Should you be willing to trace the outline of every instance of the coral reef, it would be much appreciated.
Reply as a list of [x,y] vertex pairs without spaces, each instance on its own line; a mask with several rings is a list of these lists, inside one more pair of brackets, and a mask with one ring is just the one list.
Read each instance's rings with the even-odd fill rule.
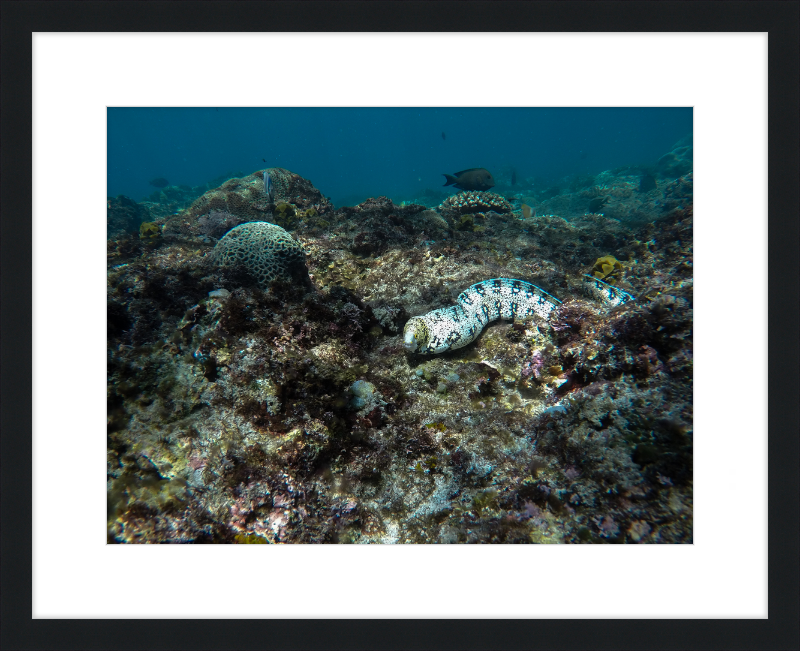
[[432,223],[430,211],[426,211],[425,206],[417,204],[395,205],[388,197],[380,196],[365,201],[353,207],[346,207],[336,211],[337,237],[347,242],[349,250],[355,254],[363,257],[379,255],[390,249],[407,248],[409,242],[432,235],[436,231],[440,232],[447,227],[434,217]]
[[486,191],[465,191],[449,197],[438,207],[444,217],[452,219],[474,213],[485,213],[491,211],[499,214],[511,212],[512,208],[508,201],[498,194]]
[[[209,232],[208,223],[212,215],[225,214],[230,228],[242,223],[256,221],[267,221],[281,225],[291,231],[304,220],[312,220],[332,211],[332,204],[309,181],[283,168],[268,168],[243,177],[230,178],[221,185],[205,192],[187,207],[163,218],[165,238],[201,239],[205,237],[221,237],[220,228]],[[264,172],[268,172],[273,182],[272,202],[264,190]]]
[[[107,438],[108,540],[117,543],[143,542],[259,544],[268,543],[691,543],[693,539],[692,388],[692,174],[669,178],[656,175],[658,189],[639,193],[641,170],[624,169],[564,184],[548,199],[528,188],[521,199],[537,209],[524,218],[515,199],[477,212],[438,211],[419,201],[400,206],[381,196],[335,211],[307,180],[274,168],[275,204],[266,202],[262,170],[223,182],[179,214],[154,213],[108,241],[108,335]],[[501,321],[485,329],[471,344],[432,356],[406,351],[402,331],[408,319],[455,303],[460,292],[489,278],[526,278],[564,301],[548,317]],[[277,234],[307,284],[288,279],[278,267],[247,266],[272,251],[263,243]],[[587,295],[586,278],[637,298],[611,307]],[[277,204],[292,207],[291,235],[274,223]],[[153,220],[162,233],[151,240],[138,237],[140,222]],[[592,198],[608,196],[605,215],[585,212]],[[472,229],[460,230],[456,218],[472,216]],[[562,201],[565,213],[541,209]],[[238,241],[236,228],[253,235]]]
[[651,166],[625,166],[603,172],[595,176],[577,175],[566,179],[558,186],[544,187],[529,196],[522,197],[522,203],[535,208],[535,213],[556,215],[569,221],[579,220],[588,214],[599,214],[636,226],[670,218],[672,211],[691,203],[692,167],[692,153],[691,138],[686,138],[676,143],[672,150]]

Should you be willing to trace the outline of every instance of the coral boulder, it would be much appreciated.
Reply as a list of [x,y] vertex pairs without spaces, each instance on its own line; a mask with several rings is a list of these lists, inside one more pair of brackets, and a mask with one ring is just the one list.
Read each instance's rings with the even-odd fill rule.
[[265,222],[251,222],[237,226],[226,233],[214,248],[213,259],[222,269],[249,276],[263,288],[267,288],[274,280],[308,280],[308,276],[302,244],[293,239],[289,233],[279,226]]

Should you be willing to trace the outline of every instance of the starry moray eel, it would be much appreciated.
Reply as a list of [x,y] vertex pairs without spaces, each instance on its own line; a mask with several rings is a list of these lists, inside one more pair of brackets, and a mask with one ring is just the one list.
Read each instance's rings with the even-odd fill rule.
[[478,337],[487,323],[500,318],[511,319],[516,318],[523,319],[534,314],[545,319],[561,302],[540,288],[526,281],[504,278],[497,278],[484,281],[473,285],[459,295],[455,306],[438,309],[421,316],[411,318],[406,324],[404,330],[404,344],[407,350],[419,353],[439,353],[468,345]]
[[[408,351],[423,354],[436,354],[466,346],[478,337],[487,323],[499,319],[523,319],[534,315],[544,319],[549,318],[554,309],[562,302],[530,282],[506,278],[496,278],[483,281],[471,286],[459,295],[455,306],[434,310],[424,315],[411,318],[404,327],[404,346]],[[621,305],[633,299],[632,295],[591,276],[584,275],[584,285],[592,296],[611,306]]]
[[597,278],[584,273],[584,286],[590,295],[612,307],[618,306],[635,299],[632,294],[611,285]]

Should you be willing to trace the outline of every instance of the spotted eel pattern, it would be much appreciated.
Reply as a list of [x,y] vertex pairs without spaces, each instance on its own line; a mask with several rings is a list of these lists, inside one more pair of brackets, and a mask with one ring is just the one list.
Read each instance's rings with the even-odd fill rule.
[[[546,320],[562,302],[534,284],[521,280],[505,278],[495,278],[472,285],[458,296],[456,305],[435,310],[421,316],[413,317],[406,323],[404,330],[404,346],[408,351],[424,354],[434,354],[463,347],[474,341],[481,333],[486,324],[497,319],[524,319],[532,315]],[[583,284],[592,296],[613,307],[633,299],[632,295],[591,276],[585,275]]]
[[631,294],[590,275],[584,274],[584,286],[589,294],[593,297],[613,307],[626,303],[635,299]]

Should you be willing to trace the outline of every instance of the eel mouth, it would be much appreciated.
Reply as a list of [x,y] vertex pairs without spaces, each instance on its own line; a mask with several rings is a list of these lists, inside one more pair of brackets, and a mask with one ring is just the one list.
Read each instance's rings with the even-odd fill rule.
[[417,350],[418,344],[415,333],[413,328],[409,328],[404,333],[404,348],[410,352],[413,352]]

